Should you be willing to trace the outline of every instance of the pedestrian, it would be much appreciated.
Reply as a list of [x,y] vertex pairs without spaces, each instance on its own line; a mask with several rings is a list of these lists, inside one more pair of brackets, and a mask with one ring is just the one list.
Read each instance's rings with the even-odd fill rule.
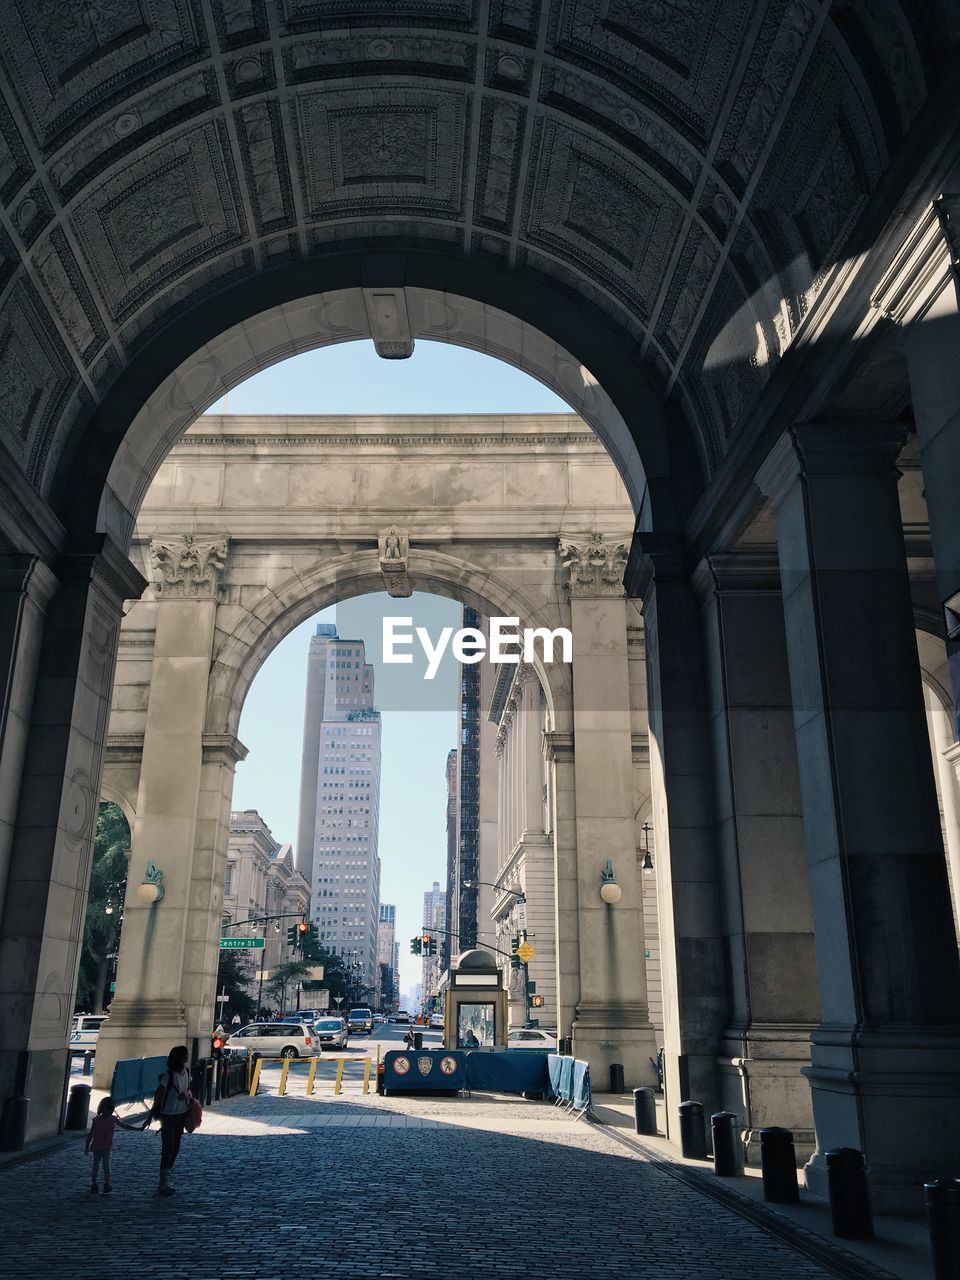
[[187,1068],[190,1053],[186,1046],[181,1045],[173,1048],[167,1057],[167,1069],[160,1076],[151,1111],[151,1115],[160,1121],[161,1153],[158,1193],[162,1195],[172,1195],[175,1189],[170,1182],[171,1172],[178,1156],[186,1119],[192,1100],[190,1088],[190,1074]]
[[93,1155],[90,1192],[94,1194],[98,1193],[98,1171],[103,1168],[103,1191],[105,1195],[112,1191],[111,1170],[111,1158],[115,1129],[119,1127],[131,1131],[142,1131],[149,1122],[149,1118],[141,1125],[131,1125],[120,1119],[115,1113],[115,1104],[113,1098],[107,1095],[100,1102],[85,1141],[85,1152]]
[[241,1019],[238,1013],[235,1013],[231,1021],[231,1027],[234,1032],[241,1026]]

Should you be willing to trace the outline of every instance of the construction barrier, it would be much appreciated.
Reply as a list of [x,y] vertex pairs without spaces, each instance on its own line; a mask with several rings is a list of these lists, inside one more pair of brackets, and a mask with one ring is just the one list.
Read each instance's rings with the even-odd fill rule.
[[459,1092],[467,1086],[466,1055],[460,1050],[431,1049],[418,1051],[388,1051],[384,1057],[383,1093],[410,1092]]
[[555,1096],[556,1104],[563,1107],[577,1118],[590,1112],[592,1104],[592,1093],[589,1064],[565,1055],[548,1054],[547,1059],[547,1068],[550,1092]]
[[338,1096],[342,1093],[344,1065],[349,1062],[356,1062],[364,1064],[362,1092],[366,1096],[370,1091],[371,1071],[379,1060],[379,1052],[376,1061],[367,1055],[344,1057],[334,1059],[321,1057],[301,1058],[279,1058],[257,1057],[254,1062],[249,1089],[250,1096],[256,1096],[259,1086],[262,1066],[264,1062],[271,1063],[280,1063],[281,1069],[277,1092],[277,1096],[285,1096],[290,1067],[304,1064],[308,1065],[306,1096],[314,1096],[317,1066],[322,1063],[336,1064],[336,1073],[334,1083],[334,1096]]

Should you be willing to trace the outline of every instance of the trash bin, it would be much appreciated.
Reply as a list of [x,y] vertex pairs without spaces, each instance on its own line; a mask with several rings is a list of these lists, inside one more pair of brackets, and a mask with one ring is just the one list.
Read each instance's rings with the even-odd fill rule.
[[87,1126],[91,1088],[90,1084],[78,1083],[71,1086],[64,1125],[64,1130],[85,1130]]
[[759,1130],[762,1181],[765,1200],[774,1203],[792,1203],[799,1199],[796,1158],[792,1131],[777,1127],[767,1127]]
[[613,1094],[621,1094],[625,1092],[625,1087],[624,1068],[622,1064],[616,1063],[610,1065],[609,1071],[610,1079],[610,1092]]
[[414,1051],[420,1051],[423,1047],[423,1032],[418,1031],[413,1034],[413,1047]]
[[716,1175],[722,1177],[734,1177],[743,1172],[742,1145],[739,1134],[739,1124],[737,1114],[729,1112],[718,1112],[711,1115],[711,1125],[713,1141],[714,1169]]
[[684,1158],[690,1159],[707,1160],[707,1154],[703,1107],[701,1103],[693,1101],[684,1101],[678,1107],[681,1145],[681,1153]]
[[825,1153],[828,1187],[833,1232],[836,1237],[856,1240],[873,1238],[873,1226],[865,1168],[865,1157],[861,1151],[851,1148],[838,1148]]
[[930,1234],[934,1280],[960,1280],[960,1178],[942,1178],[924,1185],[925,1200]]
[[637,1134],[649,1136],[656,1136],[658,1132],[656,1112],[655,1091],[651,1088],[646,1087],[633,1090],[635,1117],[635,1129]]

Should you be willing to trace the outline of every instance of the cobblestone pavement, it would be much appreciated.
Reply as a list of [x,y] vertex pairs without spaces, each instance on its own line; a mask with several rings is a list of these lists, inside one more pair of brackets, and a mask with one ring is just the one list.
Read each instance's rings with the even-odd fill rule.
[[822,1280],[835,1274],[615,1141],[602,1128],[565,1119],[548,1105],[486,1098],[377,1098],[311,1099],[302,1096],[239,1098],[207,1111],[201,1131],[185,1137],[175,1179],[178,1194],[164,1199],[154,1195],[160,1143],[155,1133],[118,1132],[114,1155],[114,1190],[110,1196],[89,1194],[89,1164],[79,1139],[0,1173],[4,1228],[0,1236],[0,1263],[7,1278],[66,1274],[97,1280],[122,1276],[317,1280],[333,1268],[341,1277],[486,1277],[508,1280],[601,1276],[609,1280]]

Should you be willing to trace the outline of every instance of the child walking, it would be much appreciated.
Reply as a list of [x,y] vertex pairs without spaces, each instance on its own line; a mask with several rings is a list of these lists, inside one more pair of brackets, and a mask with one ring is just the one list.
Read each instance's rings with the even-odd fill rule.
[[133,1131],[142,1130],[146,1125],[131,1125],[120,1119],[115,1113],[115,1104],[112,1096],[106,1096],[100,1102],[86,1139],[85,1152],[93,1154],[93,1161],[90,1192],[94,1194],[98,1194],[98,1170],[103,1169],[103,1193],[110,1193],[112,1189],[110,1162],[116,1126]]

